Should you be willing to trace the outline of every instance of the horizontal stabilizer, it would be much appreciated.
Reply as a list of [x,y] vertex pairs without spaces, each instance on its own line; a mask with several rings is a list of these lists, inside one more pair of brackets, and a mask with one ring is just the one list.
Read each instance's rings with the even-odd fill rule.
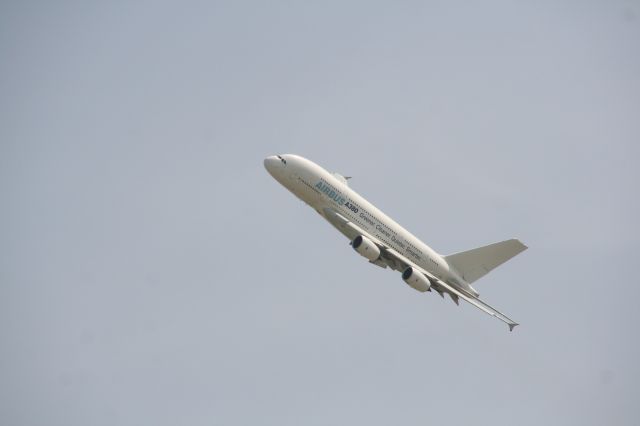
[[495,268],[528,248],[523,243],[516,239],[508,240],[450,255],[444,257],[448,264],[461,274],[462,278],[469,283],[472,283],[488,273]]

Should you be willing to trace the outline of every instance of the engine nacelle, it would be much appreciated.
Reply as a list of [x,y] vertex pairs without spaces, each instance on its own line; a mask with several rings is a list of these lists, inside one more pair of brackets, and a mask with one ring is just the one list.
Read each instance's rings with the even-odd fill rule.
[[352,242],[352,246],[356,252],[366,258],[370,261],[374,261],[380,257],[380,250],[377,245],[367,238],[361,235],[357,235]]
[[402,274],[402,278],[408,285],[417,290],[421,292],[429,291],[431,284],[430,280],[422,273],[411,267],[407,267]]

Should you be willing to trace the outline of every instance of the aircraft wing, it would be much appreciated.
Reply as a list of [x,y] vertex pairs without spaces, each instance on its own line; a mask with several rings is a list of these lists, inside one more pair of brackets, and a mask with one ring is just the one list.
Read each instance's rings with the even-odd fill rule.
[[367,232],[339,213],[332,209],[324,209],[325,218],[346,236],[351,239],[359,235],[365,236],[375,243],[381,249],[381,256],[384,262],[388,264],[394,270],[402,271],[408,267],[414,268],[422,273],[429,278],[435,290],[441,294],[446,291],[456,303],[458,298],[462,299],[486,313],[506,323],[509,327],[510,332],[519,324],[509,318],[494,308],[477,298],[469,296],[450,284],[443,281],[428,272],[398,252]]

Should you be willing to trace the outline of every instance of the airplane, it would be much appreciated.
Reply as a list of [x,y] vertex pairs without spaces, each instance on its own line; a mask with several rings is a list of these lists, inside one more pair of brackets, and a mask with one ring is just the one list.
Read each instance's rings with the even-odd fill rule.
[[399,271],[404,282],[419,292],[436,291],[442,298],[446,293],[458,306],[460,298],[490,315],[506,323],[511,331],[519,324],[478,298],[480,294],[470,285],[498,266],[528,248],[516,238],[444,256],[437,253],[349,187],[347,177],[326,170],[308,159],[292,154],[272,155],[264,159],[264,166],[274,179],[311,207],[351,241],[352,248],[371,263],[380,267]]

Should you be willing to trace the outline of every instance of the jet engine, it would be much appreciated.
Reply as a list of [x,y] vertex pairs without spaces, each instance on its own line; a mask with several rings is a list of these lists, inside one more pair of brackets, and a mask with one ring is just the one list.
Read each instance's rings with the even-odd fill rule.
[[402,279],[410,286],[418,291],[423,292],[429,291],[431,284],[430,280],[422,273],[411,267],[407,267],[402,274]]
[[352,246],[354,250],[364,257],[373,262],[380,257],[380,250],[377,245],[367,238],[361,235],[356,236],[352,242]]

